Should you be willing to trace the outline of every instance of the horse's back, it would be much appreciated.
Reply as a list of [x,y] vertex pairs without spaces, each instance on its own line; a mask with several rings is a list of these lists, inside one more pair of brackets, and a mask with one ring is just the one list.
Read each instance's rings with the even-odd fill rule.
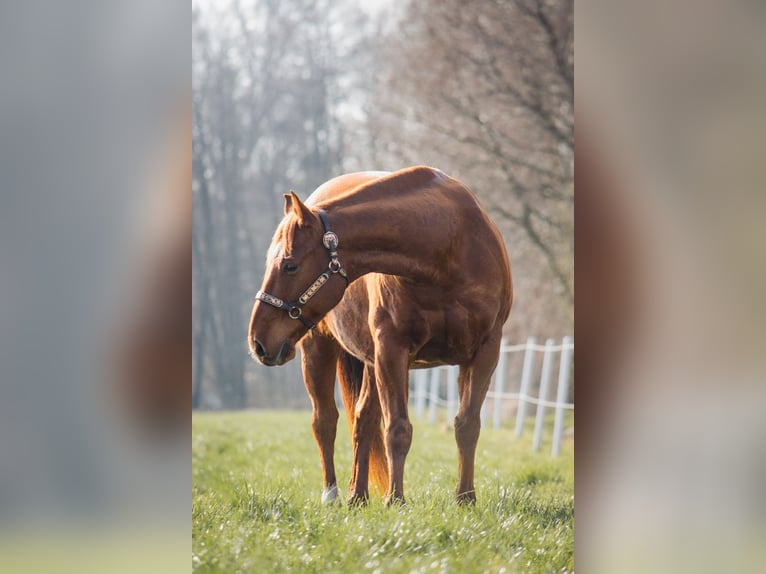
[[395,225],[398,212],[411,223],[401,231],[411,237],[410,248],[415,252],[431,253],[429,264],[437,271],[426,280],[376,273],[365,274],[351,285],[341,301],[328,317],[327,325],[335,338],[352,354],[367,362],[372,360],[374,313],[388,315],[401,336],[411,341],[415,352],[410,360],[412,368],[440,364],[462,364],[468,360],[491,332],[501,328],[509,313],[512,297],[510,266],[503,240],[498,230],[472,192],[461,182],[436,169],[417,166],[396,172],[360,172],[338,177],[319,187],[310,197],[314,206],[342,198],[345,203],[375,205],[379,212],[389,218],[388,225]]

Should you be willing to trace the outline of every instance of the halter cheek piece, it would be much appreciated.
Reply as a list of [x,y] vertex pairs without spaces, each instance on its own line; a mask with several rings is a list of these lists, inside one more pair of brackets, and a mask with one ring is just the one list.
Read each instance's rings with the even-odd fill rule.
[[328,217],[325,211],[317,210],[325,231],[322,240],[324,247],[328,250],[330,257],[328,270],[320,274],[316,279],[294,302],[288,303],[281,299],[262,290],[257,292],[255,299],[287,312],[288,316],[292,319],[300,320],[311,331],[316,327],[316,323],[312,322],[303,316],[302,309],[309,301],[329,280],[332,274],[338,274],[348,282],[346,271],[342,267],[339,261],[337,250],[339,242],[337,234],[330,230]]

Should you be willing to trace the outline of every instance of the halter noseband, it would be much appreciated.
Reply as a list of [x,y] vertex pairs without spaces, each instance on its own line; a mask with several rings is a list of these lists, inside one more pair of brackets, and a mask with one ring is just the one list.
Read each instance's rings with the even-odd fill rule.
[[339,242],[338,237],[329,227],[329,222],[326,212],[320,209],[318,213],[324,228],[324,234],[322,238],[322,243],[329,253],[330,259],[328,270],[320,274],[310,286],[293,303],[288,303],[281,299],[264,291],[259,290],[254,298],[286,312],[290,318],[300,320],[310,331],[315,328],[316,324],[305,318],[302,314],[302,309],[308,302],[329,280],[332,274],[338,274],[348,282],[346,271],[342,267],[339,261],[337,250]]

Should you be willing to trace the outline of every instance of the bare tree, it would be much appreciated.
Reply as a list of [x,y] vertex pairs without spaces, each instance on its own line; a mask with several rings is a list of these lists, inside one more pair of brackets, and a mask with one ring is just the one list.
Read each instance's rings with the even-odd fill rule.
[[339,99],[337,57],[333,23],[342,5],[325,0],[257,0],[251,3],[233,1],[224,12],[194,10],[193,26],[194,108],[193,114],[194,316],[193,392],[197,408],[216,397],[222,407],[301,405],[307,403],[297,363],[276,371],[259,367],[247,357],[246,328],[254,294],[262,278],[264,255],[273,230],[282,215],[282,194],[291,189],[309,191],[341,170],[341,126],[334,111]]
[[467,182],[499,221],[513,260],[517,302],[512,325],[520,333],[559,335],[572,324],[573,82],[572,1],[480,0],[467,7],[457,0],[401,1],[397,19],[391,12],[374,23],[350,0],[232,0],[195,6],[193,13],[193,329],[194,360],[192,366],[194,407],[295,406],[307,404],[297,363],[273,371],[258,366],[247,357],[246,326],[254,294],[262,278],[263,258],[273,230],[282,215],[282,194],[293,188],[304,194],[333,176],[348,170],[395,169],[419,162],[437,166]]
[[410,2],[400,25],[382,42],[381,59],[389,63],[378,87],[371,129],[387,145],[379,152],[384,163],[411,162],[436,164],[467,181],[502,224],[518,274],[520,264],[526,277],[534,274],[543,314],[557,305],[571,324],[573,301],[573,189],[574,153],[573,82],[573,5],[572,1],[520,0],[481,0],[466,7],[458,0]]

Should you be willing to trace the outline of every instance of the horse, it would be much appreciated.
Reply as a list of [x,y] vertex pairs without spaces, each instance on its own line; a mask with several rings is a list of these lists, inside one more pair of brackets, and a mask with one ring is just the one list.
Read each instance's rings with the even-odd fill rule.
[[319,186],[303,204],[293,190],[284,196],[284,216],[275,233],[267,255],[265,275],[250,317],[248,343],[251,355],[265,366],[279,366],[294,358],[300,346],[304,381],[312,406],[312,431],[319,450],[323,477],[322,502],[333,502],[338,496],[334,459],[338,413],[334,396],[336,373],[352,437],[353,459],[348,504],[364,504],[369,500],[369,481],[385,494],[386,504],[404,503],[404,463],[412,442],[412,426],[408,413],[408,370],[458,364],[459,408],[453,423],[458,450],[458,482],[455,495],[459,504],[475,504],[474,471],[475,452],[481,426],[480,410],[498,360],[503,326],[509,316],[513,296],[510,264],[501,234],[473,194],[463,183],[432,167],[416,166],[393,172],[359,172],[339,176]]

